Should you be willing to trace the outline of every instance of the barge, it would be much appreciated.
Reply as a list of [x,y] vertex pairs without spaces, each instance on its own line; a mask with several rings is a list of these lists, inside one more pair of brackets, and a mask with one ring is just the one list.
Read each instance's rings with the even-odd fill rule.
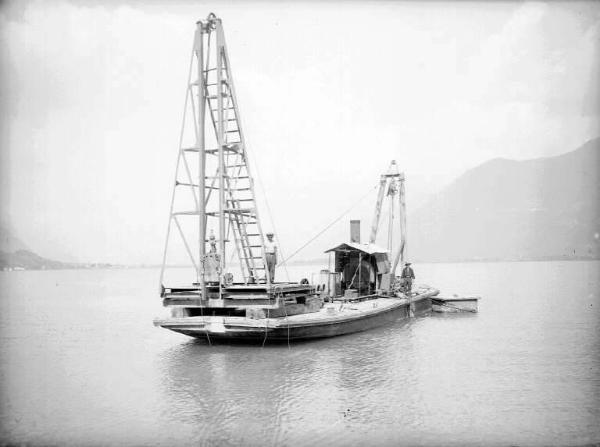
[[[276,282],[274,277],[276,253],[265,239],[255,196],[254,186],[222,23],[213,13],[207,19],[197,22],[193,46],[166,241],[160,277],[160,296],[171,315],[153,320],[156,326],[197,338],[234,340],[267,341],[296,340],[337,336],[370,329],[402,319],[429,313],[432,309],[432,298],[439,292],[433,288],[411,289],[410,282],[395,275],[397,267],[405,262],[406,232],[405,178],[394,161],[381,177],[368,243],[361,243],[360,221],[351,221],[350,240],[326,251],[334,258],[334,265],[320,271],[316,281]],[[388,201],[389,217],[386,249],[375,245],[384,198]],[[186,257],[192,273],[183,284],[178,284],[168,275],[174,270],[168,266],[181,262],[181,255]],[[397,244],[393,240],[394,227],[399,235]]]

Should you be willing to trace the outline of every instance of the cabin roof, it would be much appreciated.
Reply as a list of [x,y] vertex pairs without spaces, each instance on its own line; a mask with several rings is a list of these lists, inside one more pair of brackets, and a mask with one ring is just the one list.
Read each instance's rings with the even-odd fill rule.
[[371,243],[365,244],[355,243],[349,242],[351,243],[343,243],[335,247],[325,251],[325,253],[332,252],[357,251],[365,253],[370,255],[377,254],[387,254],[388,250]]

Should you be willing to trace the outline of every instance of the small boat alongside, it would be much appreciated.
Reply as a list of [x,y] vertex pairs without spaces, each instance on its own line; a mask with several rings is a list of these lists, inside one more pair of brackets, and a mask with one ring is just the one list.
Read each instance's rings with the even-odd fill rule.
[[440,313],[462,313],[460,312],[474,313],[478,313],[478,302],[481,297],[477,296],[460,296],[456,295],[450,296],[446,296],[436,295],[432,300],[432,311]]

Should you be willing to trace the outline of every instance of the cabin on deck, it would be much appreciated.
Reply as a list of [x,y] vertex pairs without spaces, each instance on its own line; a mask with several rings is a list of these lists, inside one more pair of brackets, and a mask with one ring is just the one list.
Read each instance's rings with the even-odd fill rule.
[[358,296],[363,296],[373,294],[380,290],[385,290],[389,289],[391,273],[391,267],[388,250],[384,249],[373,244],[364,244],[353,242],[348,243],[343,243],[326,251],[325,253],[333,252],[335,256],[335,272],[340,274],[341,278],[341,294],[347,296],[353,291],[357,292]]

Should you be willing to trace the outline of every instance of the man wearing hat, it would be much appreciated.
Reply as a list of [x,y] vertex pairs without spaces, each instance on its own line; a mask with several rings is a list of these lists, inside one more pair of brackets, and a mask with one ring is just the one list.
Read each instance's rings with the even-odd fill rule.
[[277,261],[277,247],[274,242],[273,239],[274,234],[271,231],[266,234],[268,240],[265,243],[265,255],[270,278],[271,282],[274,282],[275,276],[275,268]]
[[401,274],[401,278],[404,284],[404,288],[407,293],[411,292],[412,286],[412,282],[415,277],[413,269],[411,267],[410,268],[411,264],[410,262],[406,262]]

